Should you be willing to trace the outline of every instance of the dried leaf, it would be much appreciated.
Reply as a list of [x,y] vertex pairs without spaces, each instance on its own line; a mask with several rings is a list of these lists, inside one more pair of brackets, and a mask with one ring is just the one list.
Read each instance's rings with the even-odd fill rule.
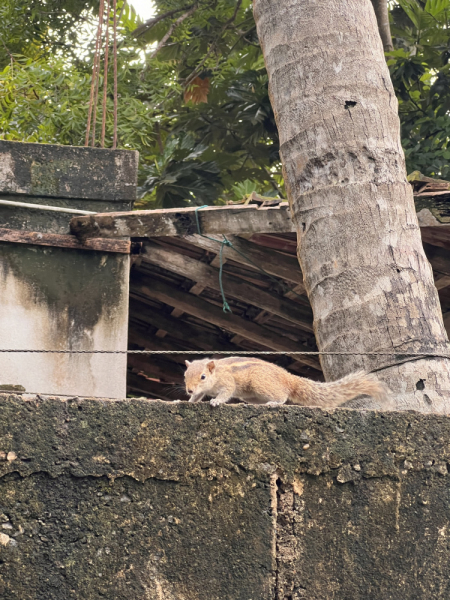
[[184,93],[184,101],[187,102],[191,101],[194,104],[207,103],[208,99],[208,95],[210,87],[210,78],[204,78],[196,77],[189,85],[186,89]]

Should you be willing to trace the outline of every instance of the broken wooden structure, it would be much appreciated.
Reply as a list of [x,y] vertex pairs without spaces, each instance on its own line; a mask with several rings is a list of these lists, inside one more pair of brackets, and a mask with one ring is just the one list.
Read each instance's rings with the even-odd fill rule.
[[[184,366],[185,352],[206,351],[219,357],[221,352],[236,353],[262,351],[283,353],[266,356],[294,373],[319,380],[323,377],[318,357],[294,355],[296,351],[316,351],[312,311],[308,301],[296,255],[296,235],[287,202],[272,201],[230,206],[129,212],[136,193],[137,154],[119,151],[0,142],[0,265],[4,280],[0,302],[0,348],[123,352],[118,354],[26,355],[0,353],[0,385],[19,385],[31,392],[120,397],[127,393],[170,400],[185,397],[182,390]],[[427,255],[432,265],[446,323],[450,327],[450,184],[416,175],[412,179],[418,216]],[[123,354],[127,347],[132,350],[176,351],[180,354]],[[220,253],[223,265],[222,286],[232,313],[224,312],[220,283]],[[140,254],[129,254],[138,246]]]
[[[319,359],[314,356],[293,356],[289,353],[296,350],[317,351],[314,335],[312,311],[306,295],[301,271],[296,256],[296,234],[287,202],[271,203],[267,206],[255,204],[212,207],[201,209],[191,208],[75,216],[71,222],[71,231],[86,243],[91,239],[110,239],[127,236],[142,243],[141,254],[133,258],[130,285],[130,311],[129,348],[134,349],[190,351],[194,350],[223,351],[280,351],[285,354],[266,357],[296,374],[320,380],[322,375]],[[426,252],[433,269],[446,325],[450,329],[450,184],[417,176],[413,182],[417,210]],[[127,389],[129,393],[164,399],[185,398],[182,389],[185,354],[173,355],[129,355]],[[233,246],[223,245],[223,287],[233,314],[223,313],[219,279],[220,257],[223,235]]]

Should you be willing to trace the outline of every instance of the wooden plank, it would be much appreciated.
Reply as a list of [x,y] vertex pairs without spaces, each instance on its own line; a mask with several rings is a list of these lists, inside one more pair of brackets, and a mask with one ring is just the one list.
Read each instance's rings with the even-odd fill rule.
[[[287,292],[283,295],[287,298],[293,299],[297,298],[297,295],[301,294],[304,290],[304,286],[301,284],[294,288],[290,291]],[[263,324],[269,321],[273,315],[266,311],[261,311],[254,320],[256,323]]]
[[443,314],[443,318],[444,326],[446,330],[448,335],[450,335],[450,311],[447,312]]
[[159,399],[167,401],[181,400],[187,400],[187,396],[180,390],[178,385],[172,385],[151,380],[131,371],[127,371],[127,390],[130,391],[139,393],[154,399]]
[[[233,314],[225,314],[222,309],[201,298],[181,291],[177,288],[166,283],[153,279],[145,284],[131,283],[131,291],[157,300],[175,308],[179,308],[189,314],[233,333],[241,335],[245,339],[255,342],[266,348],[287,353],[311,349],[305,345],[276,334],[266,328]],[[320,362],[316,357],[308,356],[293,356],[296,360],[320,370]]]
[[287,239],[285,236],[273,234],[259,234],[259,233],[251,236],[248,241],[268,249],[268,248],[296,256],[297,250],[297,239]]
[[[298,325],[308,332],[313,332],[312,318],[312,310],[282,297],[245,282],[237,277],[223,273],[222,278],[223,285],[226,295],[268,311]],[[219,269],[178,253],[169,251],[152,244],[146,244],[143,254],[143,260],[193,280],[205,287],[220,291]]]
[[[223,251],[224,258],[245,264],[254,268],[261,267],[265,271],[271,275],[299,285],[303,285],[303,276],[297,258],[284,255],[272,250],[268,250],[260,246],[245,239],[235,236],[227,236],[235,248],[245,255],[243,256],[237,253],[231,248],[224,246]],[[222,238],[217,236],[212,236],[218,241],[213,241],[198,235],[185,236],[186,241],[202,249],[218,254],[220,250],[220,242]]]
[[[198,233],[196,218],[196,208],[184,208],[108,213],[75,217],[70,222],[71,232],[81,239],[96,237],[104,237],[108,238],[127,237],[182,236]],[[275,207],[265,207],[259,208],[255,205],[247,205],[212,207],[198,210],[198,215],[201,233],[206,235],[215,234],[224,234],[290,232],[296,230],[290,216],[289,204],[285,202]]]
[[[150,335],[141,327],[133,323],[130,329],[129,336],[130,343],[137,345],[145,349],[152,350],[158,350],[181,351],[177,354],[169,354],[166,359],[178,364],[182,367],[180,371],[184,373],[186,359],[191,360],[195,360],[203,357],[218,358],[222,358],[225,356],[219,352],[213,352],[203,355],[198,355],[190,353],[191,349],[194,351],[201,348],[196,348],[194,344],[190,344],[189,348],[184,344],[180,344],[180,341],[168,336],[164,340],[160,340]],[[236,350],[230,349],[235,355],[239,355],[243,350],[243,348],[236,348]],[[166,355],[147,355],[151,358]],[[302,368],[309,369],[303,365]]]
[[450,286],[450,276],[441,274],[437,274],[435,277],[435,285],[438,291]]
[[143,349],[160,351],[161,350],[166,350],[170,351],[179,350],[181,354],[171,354],[170,359],[179,364],[183,365],[186,358],[190,359],[190,357],[185,355],[184,353],[187,349],[185,344],[180,344],[179,340],[173,338],[167,337],[163,340],[158,339],[151,334],[142,327],[132,321],[130,324],[129,339],[130,344],[134,344],[141,347]]
[[18,243],[30,245],[47,246],[83,250],[107,252],[125,254],[130,254],[131,242],[126,240],[119,240],[95,238],[90,239],[82,244],[74,235],[65,235],[55,234],[0,228],[0,242]]
[[176,363],[158,356],[133,354],[129,354],[128,357],[128,367],[141,371],[150,377],[156,378],[163,382],[183,384],[184,382],[184,371],[186,370]]
[[145,295],[142,294],[140,284],[136,284],[133,278],[130,288],[130,314],[144,322],[160,330],[164,330],[174,338],[186,342],[190,343],[191,346],[206,350],[222,350],[239,352],[239,347],[222,339],[219,335],[201,329],[201,328],[168,315],[163,315],[160,311],[156,312],[153,308],[148,307],[145,303]]
[[427,243],[444,248],[450,251],[450,225],[442,225],[440,226],[431,226],[421,227],[421,233],[423,242]]
[[450,275],[450,251],[443,248],[426,243],[423,244],[423,246],[427,257],[433,269],[441,274]]
[[[190,288],[189,293],[196,295],[200,295],[204,290],[205,288],[201,284],[197,283],[196,283]],[[178,309],[174,309],[171,313],[172,316],[179,318],[183,315],[183,312]]]

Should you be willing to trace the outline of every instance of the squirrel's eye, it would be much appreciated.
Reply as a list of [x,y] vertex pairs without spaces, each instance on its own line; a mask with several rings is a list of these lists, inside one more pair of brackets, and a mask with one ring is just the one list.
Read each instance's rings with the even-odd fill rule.
[[202,380],[206,379],[206,375],[204,374],[201,375],[201,380]]

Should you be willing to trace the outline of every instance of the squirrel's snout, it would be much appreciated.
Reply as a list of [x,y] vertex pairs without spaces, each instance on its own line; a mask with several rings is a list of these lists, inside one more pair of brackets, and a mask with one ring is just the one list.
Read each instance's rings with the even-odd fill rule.
[[194,393],[193,392],[193,390],[189,389],[186,391],[190,394]]

